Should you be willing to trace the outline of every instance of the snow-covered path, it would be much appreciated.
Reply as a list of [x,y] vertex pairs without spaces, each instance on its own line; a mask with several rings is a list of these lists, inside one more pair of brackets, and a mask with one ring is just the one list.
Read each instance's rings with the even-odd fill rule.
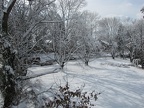
[[[39,79],[41,80],[44,88],[49,88],[51,84],[55,84],[59,85],[60,84],[64,84],[67,80],[73,87],[74,88],[79,87],[84,84],[85,84],[85,86],[84,90],[88,91],[92,91],[94,90],[98,92],[102,92],[102,94],[98,96],[98,101],[97,99],[95,108],[144,108],[144,70],[131,66],[130,67],[130,62],[127,60],[123,60],[119,59],[113,60],[110,58],[98,58],[100,59],[96,59],[90,63],[88,67],[84,66],[81,62],[77,61],[72,61],[68,63],[65,67],[65,72],[61,72],[53,74],[45,75],[38,78],[36,78],[33,80]],[[49,69],[49,68],[53,68],[54,66],[45,67],[47,66],[43,67],[34,67],[29,70],[36,72],[34,73],[38,73],[50,70]]]
[[[105,65],[100,68],[105,70],[97,71],[96,72],[96,73],[98,81],[96,82],[98,87],[105,90],[101,95],[98,101],[98,108],[144,108],[144,71],[140,69],[133,67],[125,67],[109,66]],[[125,63],[127,61],[121,61],[121,63]],[[114,63],[113,59],[110,63]],[[109,63],[109,60],[104,61]]]
[[74,76],[75,83],[80,80],[86,84],[87,89],[91,90],[96,89],[94,90],[101,92],[102,90],[102,94],[99,97],[98,101],[97,102],[97,108],[144,108],[144,70],[134,67],[129,66],[130,63],[128,61],[124,60],[117,59],[115,60],[107,59],[101,58],[103,59],[98,59],[90,63],[90,67],[84,67],[82,71],[80,73],[79,71],[80,69],[74,69],[76,68],[73,66],[69,65],[66,67],[70,70],[68,72],[73,69],[76,72],[71,72],[71,75]]

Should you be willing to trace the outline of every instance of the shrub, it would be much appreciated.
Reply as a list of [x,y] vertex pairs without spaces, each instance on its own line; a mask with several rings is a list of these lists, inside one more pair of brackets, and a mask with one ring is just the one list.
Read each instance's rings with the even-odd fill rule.
[[54,92],[53,90],[54,94],[53,99],[49,100],[49,102],[47,102],[45,106],[47,107],[45,108],[89,108],[90,106],[94,106],[96,105],[92,104],[92,101],[96,101],[98,99],[97,96],[101,93],[96,94],[98,93],[95,93],[95,91],[93,91],[90,93],[86,92],[82,92],[82,89],[78,89],[73,91],[74,90],[70,90],[70,88],[68,84],[68,82],[66,85],[62,87],[63,86],[59,86],[59,87],[58,91],[56,91]]

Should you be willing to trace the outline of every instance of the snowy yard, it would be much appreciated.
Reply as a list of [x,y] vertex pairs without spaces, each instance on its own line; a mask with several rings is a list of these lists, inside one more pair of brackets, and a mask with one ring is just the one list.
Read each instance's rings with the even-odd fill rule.
[[[72,61],[66,64],[65,69],[64,67],[65,72],[60,72],[52,74],[45,75],[34,79],[32,81],[40,80],[42,85],[42,90],[46,90],[52,85],[64,85],[66,81],[69,81],[70,87],[72,87],[75,89],[85,84],[84,91],[88,91],[90,92],[94,90],[101,93],[103,93],[98,96],[98,100],[94,103],[97,105],[93,107],[96,108],[144,108],[144,70],[141,69],[136,67],[131,66],[131,64],[128,60],[124,60],[116,58],[116,60],[112,60],[111,58],[98,58],[91,62],[90,63],[88,67],[84,66],[80,61]],[[54,65],[50,66],[36,67],[30,68],[30,73],[33,74],[38,74],[42,73],[47,72],[50,70],[52,70],[56,67],[58,67],[57,65]]]
[[[95,108],[144,108],[144,70],[141,69],[136,67],[131,66],[129,61],[116,58],[116,60],[112,60],[111,58],[98,58],[100,59],[96,59],[90,63],[88,67],[86,67],[79,61],[72,61],[67,64],[64,68],[65,72],[60,72],[52,74],[42,76],[38,78],[33,79],[35,80],[38,79],[42,81],[43,86],[45,89],[49,88],[52,84],[61,85],[65,83],[67,81],[74,87],[72,88],[76,88],[80,87],[85,84],[84,90],[88,91],[92,91],[94,90],[98,92],[102,92],[102,94],[98,96],[98,101],[97,99]],[[49,68],[54,68],[54,66],[47,66],[49,67],[43,66],[45,67],[34,67],[30,69],[32,71],[36,73],[44,72],[48,72]]]

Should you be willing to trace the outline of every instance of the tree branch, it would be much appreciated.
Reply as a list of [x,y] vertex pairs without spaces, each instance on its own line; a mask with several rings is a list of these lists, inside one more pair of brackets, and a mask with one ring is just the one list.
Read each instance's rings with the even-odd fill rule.
[[22,80],[27,80],[39,77],[45,75],[49,74],[58,73],[59,72],[61,68],[57,68],[51,71],[38,74],[27,76],[26,76],[20,78],[16,78]]
[[8,18],[11,11],[16,1],[17,0],[10,0],[7,7],[3,12],[2,21],[2,31],[7,34],[8,32],[8,23],[7,25],[8,21]]

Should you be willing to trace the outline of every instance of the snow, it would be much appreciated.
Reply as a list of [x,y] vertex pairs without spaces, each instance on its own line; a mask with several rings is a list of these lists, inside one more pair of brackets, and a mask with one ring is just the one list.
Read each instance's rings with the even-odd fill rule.
[[6,71],[10,73],[6,73],[8,74],[10,74],[14,75],[14,72],[12,68],[11,67],[11,66],[6,65],[5,68]]
[[0,63],[0,68],[2,68],[2,65]]
[[[96,106],[94,107],[101,108],[144,108],[144,102],[143,104],[144,98],[144,70],[141,69],[136,67],[133,67],[129,61],[130,60],[125,60],[119,59],[113,60],[110,58],[98,58],[91,62],[90,63],[88,67],[84,66],[82,62],[78,61],[72,61],[68,63],[67,64],[64,69],[64,72],[61,72],[53,74],[44,75],[34,79],[32,80],[34,81],[40,79],[43,85],[43,88],[48,89],[53,84],[60,85],[65,84],[66,81],[69,81],[69,84],[74,88],[80,87],[85,84],[85,86],[84,90],[87,91],[92,91],[94,90],[98,92],[101,92],[102,94],[98,96],[98,100],[96,102]],[[49,66],[47,67],[39,67],[41,68],[35,67],[31,68],[30,70],[37,73],[37,72],[44,71],[42,72],[49,70],[49,68],[52,68],[56,66]]]
[[109,43],[107,41],[101,40],[100,41],[100,42],[108,46],[109,46]]
[[1,92],[0,93],[0,106],[4,105],[3,104],[3,102]]
[[13,50],[14,55],[15,54],[18,54],[18,51],[17,50]]
[[52,43],[52,40],[45,40],[45,43],[48,44]]
[[[47,69],[47,67],[44,68],[44,67],[40,68],[40,67],[37,67],[38,69],[36,69],[36,67],[34,69],[36,69],[36,71],[35,72],[36,74],[30,72],[29,75],[25,76],[25,77],[21,77],[21,79],[23,79],[23,80],[32,79],[33,78],[39,77],[44,75],[53,74],[59,72],[59,71],[61,68],[60,67],[52,69],[49,68]],[[43,70],[47,70],[43,72]],[[31,71],[30,69],[29,71]],[[38,71],[37,73],[36,71]],[[47,71],[47,72],[46,72]]]
[[45,63],[44,62],[53,60],[54,62],[55,58],[54,53],[51,53],[47,54],[41,54],[33,55],[33,57],[40,57],[41,63]]
[[[47,90],[48,89],[53,85],[57,86],[60,85],[64,85],[68,80],[70,85],[70,87],[77,89],[84,85],[85,85],[84,90],[90,92],[94,90],[98,93],[102,93],[98,96],[98,100],[94,103],[97,105],[92,108],[144,108],[144,70],[141,70],[143,69],[137,67],[133,67],[129,60],[125,60],[117,58],[114,60],[108,57],[104,57],[106,58],[98,58],[94,60],[89,63],[89,66],[85,66],[81,61],[71,61],[67,63],[63,71],[61,71],[57,73],[44,75],[33,79],[31,80],[34,84],[37,80],[40,80],[43,91]],[[43,73],[48,72],[48,71],[58,67],[59,66],[55,64],[55,65],[39,67],[33,67],[29,69],[29,75],[34,75]],[[39,91],[42,92],[42,90]]]
[[11,45],[6,39],[4,43],[4,48],[8,48],[12,46]]

